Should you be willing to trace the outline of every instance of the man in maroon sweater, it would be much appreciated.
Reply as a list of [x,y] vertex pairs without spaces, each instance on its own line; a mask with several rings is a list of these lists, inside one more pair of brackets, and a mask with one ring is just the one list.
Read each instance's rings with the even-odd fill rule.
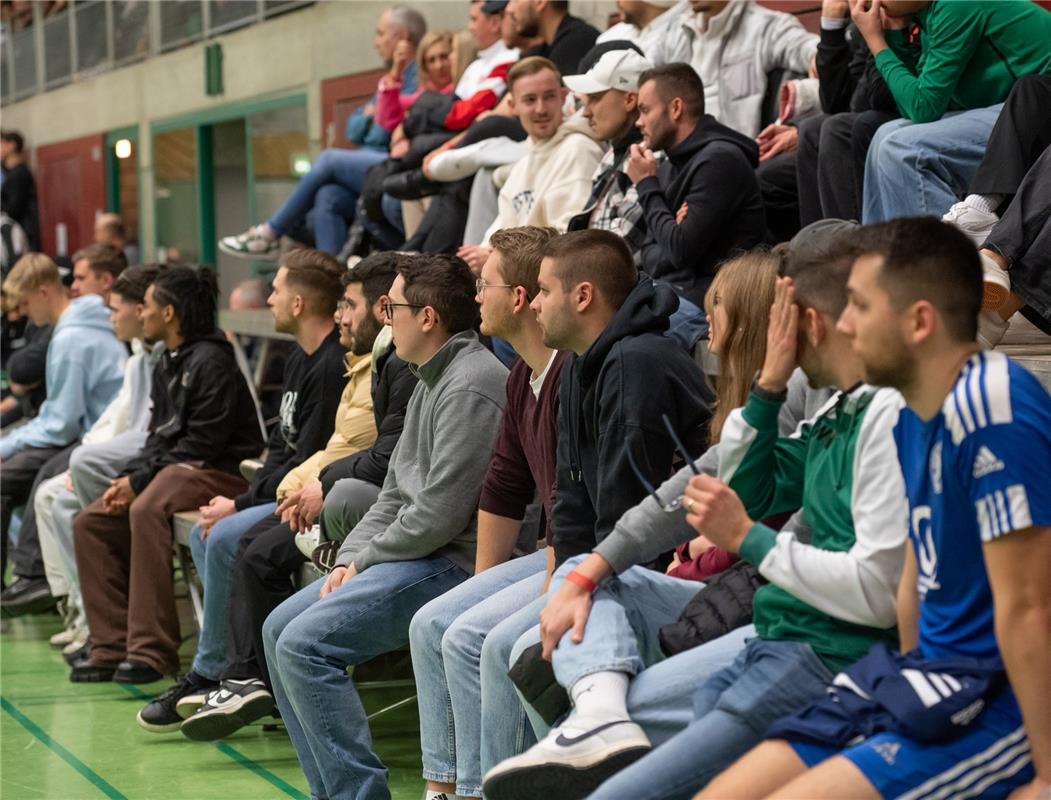
[[[504,338],[520,356],[508,378],[506,409],[479,500],[476,576],[418,610],[410,627],[412,658],[419,693],[424,776],[428,783],[427,800],[445,796],[480,797],[483,770],[518,748],[515,741],[500,745],[497,736],[484,732],[487,706],[504,719],[511,709],[522,716],[519,726],[500,725],[500,733],[528,730],[519,702],[509,681],[488,681],[480,673],[482,642],[490,629],[542,596],[554,562],[551,547],[537,548],[537,526],[522,522],[536,497],[549,521],[554,493],[559,392],[562,368],[569,355],[547,348],[530,303],[538,291],[537,281],[543,248],[558,233],[552,228],[522,227],[500,230],[491,237],[492,250],[477,282],[482,334]],[[454,719],[455,737],[449,737],[449,720]],[[517,544],[524,555],[512,559]]]

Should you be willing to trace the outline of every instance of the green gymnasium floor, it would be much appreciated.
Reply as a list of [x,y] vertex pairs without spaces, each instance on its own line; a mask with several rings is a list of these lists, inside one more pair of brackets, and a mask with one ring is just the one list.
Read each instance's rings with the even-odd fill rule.
[[[93,798],[220,800],[286,798],[308,798],[307,786],[285,732],[250,726],[224,741],[212,744],[193,743],[177,733],[160,735],[144,732],[134,720],[141,705],[169,685],[71,684],[61,654],[47,645],[47,638],[61,628],[59,616],[43,615],[4,621],[0,641],[0,799],[5,800],[86,800]],[[417,707],[414,702],[372,721],[375,747],[390,771],[391,790],[395,800],[418,800],[422,795]],[[408,689],[363,692],[365,706],[370,712],[407,695]]]

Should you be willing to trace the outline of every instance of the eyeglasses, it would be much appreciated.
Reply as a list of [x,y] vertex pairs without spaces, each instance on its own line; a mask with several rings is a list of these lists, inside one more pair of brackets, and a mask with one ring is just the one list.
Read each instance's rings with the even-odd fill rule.
[[[630,466],[640,482],[662,510],[669,513],[676,511],[682,506],[683,500],[682,495],[666,503],[661,500],[654,485],[650,482],[638,466],[630,448],[629,442],[625,441],[624,448]],[[661,419],[670,436],[677,451],[695,475],[701,474],[695,463],[694,459],[690,456],[681,440],[675,432],[668,416],[664,414]]]
[[505,284],[493,284],[485,282],[481,277],[476,279],[476,292],[479,294],[483,293],[486,288],[507,288],[514,289],[515,285]]
[[388,300],[383,303],[382,307],[387,319],[393,319],[394,309],[398,307],[414,308],[418,309],[426,307],[420,304],[402,303],[396,303]]

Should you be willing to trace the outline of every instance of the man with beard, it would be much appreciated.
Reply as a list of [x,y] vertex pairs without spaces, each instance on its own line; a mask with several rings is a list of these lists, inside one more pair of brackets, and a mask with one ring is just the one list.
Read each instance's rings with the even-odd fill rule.
[[569,0],[511,0],[506,13],[510,14],[518,35],[527,38],[542,37],[543,41],[526,52],[523,56],[541,56],[553,62],[562,74],[575,74],[578,70],[581,58],[594,46],[599,32],[579,18],[569,15]]
[[[337,389],[343,381],[344,353],[332,318],[340,293],[341,266],[333,257],[316,250],[303,249],[287,254],[278,270],[268,302],[277,332],[292,333],[297,343],[288,360],[284,372],[279,422],[269,437],[267,458],[245,491],[236,497],[217,495],[201,508],[201,516],[189,539],[194,561],[204,586],[204,614],[193,666],[177,688],[216,686],[225,662],[227,610],[232,569],[241,537],[258,521],[273,514],[285,475],[312,456],[331,436],[338,395]],[[170,729],[181,721],[167,703],[152,702],[138,715],[139,723],[148,730],[158,732]]]
[[1048,622],[1051,594],[1047,568],[1051,558],[1051,399],[1035,377],[1001,353],[981,352],[975,340],[982,297],[982,268],[971,241],[949,225],[926,217],[901,219],[866,229],[849,277],[850,302],[838,321],[869,381],[899,387],[906,404],[893,431],[909,506],[910,541],[896,603],[901,653],[877,649],[835,679],[835,690],[767,730],[767,739],[711,785],[705,797],[934,797],[1045,798],[1051,786],[1051,645]]
[[[340,479],[343,515],[360,519],[378,496],[393,448],[400,436],[405,410],[417,379],[395,354],[389,336],[381,336],[383,305],[402,255],[378,252],[343,274],[344,294],[339,306],[340,344],[351,352],[345,357],[350,375],[335,415],[335,429],[327,445],[285,476],[276,493],[282,501],[276,512],[257,522],[241,539],[238,555],[231,569],[228,636],[221,686],[207,694],[193,690],[169,700],[178,718],[170,729],[179,726],[187,737],[198,740],[218,739],[271,712],[273,703],[261,640],[262,624],[269,612],[291,594],[291,578],[307,559],[297,545],[295,531],[310,529],[319,515],[324,494]],[[351,529],[324,524],[327,533]]]
[[[642,248],[642,269],[653,278],[669,282],[677,293],[700,305],[719,263],[736,252],[758,245],[764,235],[765,221],[762,200],[754,171],[759,154],[755,143],[705,113],[704,87],[695,70],[685,63],[673,63],[647,71],[640,77],[638,125],[644,141],[631,147],[626,173],[637,189],[648,233]],[[662,150],[667,157],[659,166],[654,153]]]

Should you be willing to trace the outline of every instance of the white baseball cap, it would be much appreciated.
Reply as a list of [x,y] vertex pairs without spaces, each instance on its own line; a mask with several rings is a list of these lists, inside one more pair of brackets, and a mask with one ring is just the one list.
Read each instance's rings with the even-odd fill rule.
[[652,68],[652,63],[633,49],[607,51],[585,74],[564,76],[562,81],[575,94],[595,94],[612,89],[627,92],[637,92],[639,87],[639,79],[642,73]]

